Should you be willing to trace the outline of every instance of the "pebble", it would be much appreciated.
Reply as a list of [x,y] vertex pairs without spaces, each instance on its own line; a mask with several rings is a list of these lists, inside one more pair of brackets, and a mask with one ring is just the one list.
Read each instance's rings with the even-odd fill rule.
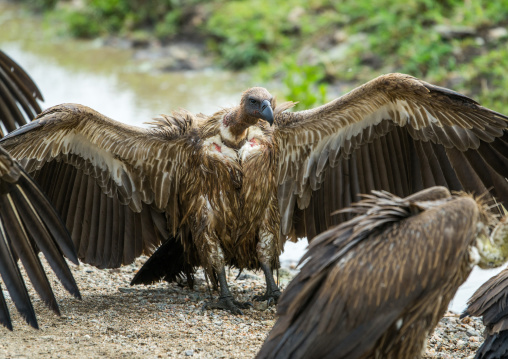
[[448,312],[440,321],[433,332],[428,339],[426,351],[423,358],[473,358],[476,351],[481,345],[483,341],[482,335],[484,328],[480,318],[468,317],[460,319],[458,314]]

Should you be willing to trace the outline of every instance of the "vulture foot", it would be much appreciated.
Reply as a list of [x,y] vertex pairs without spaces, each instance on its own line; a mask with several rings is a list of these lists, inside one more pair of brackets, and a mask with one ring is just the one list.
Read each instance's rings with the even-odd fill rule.
[[238,301],[234,300],[232,296],[228,296],[224,297],[221,296],[217,302],[213,303],[209,302],[204,304],[203,309],[218,309],[227,310],[234,314],[243,315],[242,309],[247,309],[252,306],[252,303],[248,302],[243,303]]
[[281,293],[279,289],[275,289],[277,290],[267,290],[267,292],[263,295],[257,295],[253,297],[253,300],[258,301],[268,301],[267,305],[269,306],[272,304],[277,304],[278,300],[281,295]]

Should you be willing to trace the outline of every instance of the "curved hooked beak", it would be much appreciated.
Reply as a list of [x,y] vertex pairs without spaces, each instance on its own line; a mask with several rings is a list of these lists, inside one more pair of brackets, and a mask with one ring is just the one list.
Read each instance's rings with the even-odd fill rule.
[[262,119],[266,121],[272,126],[274,121],[273,111],[271,107],[271,103],[267,100],[264,100],[261,104],[261,112],[260,114]]

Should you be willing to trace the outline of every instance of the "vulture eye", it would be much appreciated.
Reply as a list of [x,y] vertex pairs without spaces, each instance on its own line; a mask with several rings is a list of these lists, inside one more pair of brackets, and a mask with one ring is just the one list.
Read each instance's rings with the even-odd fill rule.
[[252,104],[256,104],[258,102],[254,99],[250,99],[250,103]]

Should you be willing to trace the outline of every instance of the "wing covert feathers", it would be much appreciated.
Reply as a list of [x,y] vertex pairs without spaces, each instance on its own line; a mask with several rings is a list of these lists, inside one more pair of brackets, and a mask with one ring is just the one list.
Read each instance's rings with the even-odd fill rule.
[[180,184],[198,176],[192,172],[199,169],[201,159],[200,144],[195,139],[195,117],[183,110],[154,120],[152,129],[137,128],[114,121],[87,107],[73,104],[63,104],[44,111],[32,122],[7,136],[2,143],[14,157],[21,161],[27,170],[41,186],[61,216],[70,232],[80,259],[101,268],[110,268],[130,263],[141,254],[151,254],[159,244],[169,236],[169,230],[176,230],[182,215],[178,200]]
[[501,203],[508,203],[508,184],[504,179],[508,176],[507,117],[483,107],[473,100],[456,92],[436,86],[404,74],[388,74],[380,77],[323,106],[310,110],[291,113],[282,113],[276,117],[276,136],[280,153],[277,170],[279,207],[282,218],[282,232],[288,236],[309,238],[350,217],[343,214],[334,219],[327,218],[331,213],[359,200],[358,193],[366,193],[372,190],[385,190],[400,196],[406,196],[427,187],[438,185],[482,195],[488,189]]

